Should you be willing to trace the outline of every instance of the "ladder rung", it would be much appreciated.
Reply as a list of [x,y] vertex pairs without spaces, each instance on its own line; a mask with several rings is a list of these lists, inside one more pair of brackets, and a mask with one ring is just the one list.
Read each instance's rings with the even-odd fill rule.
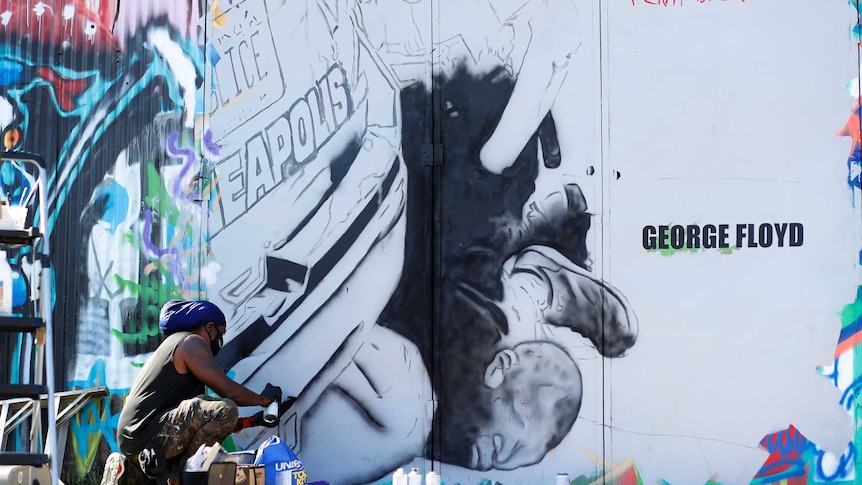
[[18,317],[0,316],[0,332],[7,332],[11,333],[16,332],[22,333],[27,332],[35,332],[37,329],[45,327],[45,321],[39,318],[27,317]]
[[48,392],[47,386],[43,385],[25,384],[0,384],[0,398],[30,398],[35,399]]
[[47,454],[30,453],[12,452],[0,452],[0,465],[22,465],[39,466],[48,464],[50,460]]
[[36,238],[40,237],[40,233],[38,227],[30,227],[20,230],[0,230],[0,244],[16,245],[17,244],[29,244]]

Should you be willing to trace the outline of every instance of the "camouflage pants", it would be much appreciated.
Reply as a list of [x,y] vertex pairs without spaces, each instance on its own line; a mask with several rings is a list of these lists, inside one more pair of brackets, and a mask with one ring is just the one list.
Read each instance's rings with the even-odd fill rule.
[[[232,400],[212,397],[207,395],[200,395],[194,398],[183,401],[175,408],[164,413],[159,419],[159,427],[153,439],[161,444],[168,464],[168,479],[174,479],[174,484],[178,484],[186,460],[204,444],[209,446],[223,441],[232,431],[238,419],[238,407]],[[141,472],[137,455],[128,457],[130,464],[123,485],[139,485],[153,482]]]

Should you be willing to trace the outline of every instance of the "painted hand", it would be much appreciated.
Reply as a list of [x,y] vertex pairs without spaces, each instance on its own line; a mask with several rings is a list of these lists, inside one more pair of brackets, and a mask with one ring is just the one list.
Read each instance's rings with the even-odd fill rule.
[[[428,69],[427,62],[435,63],[434,70],[445,75],[468,58],[475,70],[483,72],[504,65],[516,81],[513,93],[493,134],[481,150],[480,157],[485,168],[498,174],[511,165],[541,124],[559,109],[555,101],[568,70],[570,61],[580,45],[579,20],[573,0],[441,0],[432,4],[431,0],[404,0],[400,2],[371,2],[361,5],[362,24],[375,50],[404,83],[425,79],[433,69]],[[430,32],[432,23],[436,24],[436,39],[432,45]],[[390,25],[400,26],[391,30]],[[386,29],[376,27],[386,25]]]
[[514,90],[494,133],[481,150],[480,157],[485,168],[498,174],[511,165],[548,114],[559,108],[555,101],[568,70],[571,59],[580,45],[579,21],[573,0],[503,0],[492,2],[485,0],[441,0],[439,10],[440,42],[445,43],[451,39],[460,38],[480,69],[490,64],[505,65],[516,80]]

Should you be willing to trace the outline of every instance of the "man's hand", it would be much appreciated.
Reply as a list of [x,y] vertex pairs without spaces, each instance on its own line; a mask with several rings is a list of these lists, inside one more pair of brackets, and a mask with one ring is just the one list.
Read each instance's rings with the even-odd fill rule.
[[264,421],[264,411],[260,411],[251,416],[242,417],[237,420],[235,427],[232,431],[234,433],[247,428],[261,426],[271,428],[275,427],[279,424],[277,419],[271,422]]
[[281,402],[282,391],[280,387],[272,385],[271,383],[267,383],[264,389],[260,395],[269,400],[270,403],[275,402]]
[[275,419],[271,421],[264,420],[264,411],[259,411],[252,416],[255,422],[255,425],[264,427],[271,428],[277,427],[279,420]]
[[281,416],[287,412],[296,400],[295,396],[289,396],[279,404],[278,417],[279,418],[271,422],[264,421],[264,412],[260,411],[251,416],[243,417],[239,418],[232,432],[237,432],[246,428],[260,426],[271,428],[277,427]]
[[[512,164],[550,112],[559,122],[567,118],[563,112],[581,107],[571,107],[570,99],[556,104],[556,99],[568,72],[570,63],[581,44],[581,25],[574,0],[402,0],[402,2],[364,3],[360,6],[365,27],[378,53],[404,79],[423,79],[428,69],[424,66],[433,50],[439,52],[438,69],[445,73],[448,69],[459,66],[464,57],[470,58],[478,71],[482,72],[493,66],[506,66],[515,80],[514,90],[492,135],[480,151],[481,163],[491,172],[500,173]],[[421,27],[429,22],[436,11],[439,42],[433,46]],[[376,28],[381,25],[396,25],[398,28]],[[436,1],[436,9],[431,7],[431,1]],[[416,71],[407,73],[411,65]]]
[[509,28],[512,34],[511,41],[511,50],[500,49],[504,56],[503,63],[512,66],[516,81],[514,89],[501,118],[493,134],[480,151],[480,158],[484,167],[495,173],[499,173],[512,164],[549,112],[554,113],[567,103],[556,104],[556,98],[567,73],[570,61],[580,45],[580,27],[576,9],[572,0],[503,0],[493,4],[495,12],[499,15],[503,29]]

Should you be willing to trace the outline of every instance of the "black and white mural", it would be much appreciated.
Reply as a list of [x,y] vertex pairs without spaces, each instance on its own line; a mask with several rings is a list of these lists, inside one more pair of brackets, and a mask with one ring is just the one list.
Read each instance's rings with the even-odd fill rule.
[[[560,335],[577,334],[599,359],[622,357],[637,341],[638,321],[624,294],[594,271],[588,241],[593,217],[581,186],[564,175],[565,144],[555,115],[572,118],[558,93],[581,42],[575,32],[553,28],[565,19],[577,25],[575,4],[471,4],[471,24],[457,18],[466,14],[455,5],[439,4],[449,34],[426,32],[432,4],[402,2],[395,5],[372,3],[309,6],[305,13],[283,8],[269,13],[268,24],[293,26],[272,33],[283,78],[309,71],[300,85],[299,98],[274,111],[262,101],[264,121],[239,124],[216,108],[211,119],[213,130],[234,130],[225,140],[248,139],[216,167],[225,227],[213,236],[213,252],[241,235],[243,242],[264,241],[260,251],[222,263],[217,294],[227,302],[236,297],[241,325],[218,358],[250,386],[273,380],[300,397],[281,425],[307,467],[334,484],[381,480],[417,458],[477,471],[513,470],[539,463],[567,436],[580,413],[584,392],[581,371]],[[318,50],[297,68],[287,50]],[[279,191],[307,202],[279,210]],[[244,271],[238,279],[222,284],[221,279],[243,260]],[[247,172],[247,185],[234,184],[232,174]],[[493,31],[475,33],[476,21]],[[251,124],[249,136],[235,136]],[[299,207],[309,207],[309,212],[289,213]],[[222,185],[243,189],[227,193]],[[339,455],[340,466],[329,465]]]

